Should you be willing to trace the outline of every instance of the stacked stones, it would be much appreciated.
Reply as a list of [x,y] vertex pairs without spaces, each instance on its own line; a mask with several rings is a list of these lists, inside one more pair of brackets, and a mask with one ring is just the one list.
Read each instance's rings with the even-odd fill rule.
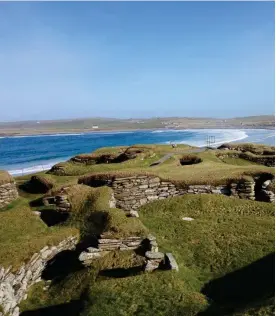
[[79,260],[83,265],[87,267],[91,265],[93,265],[92,264],[94,260],[102,257],[109,253],[109,251],[103,251],[97,248],[91,247],[89,247],[79,255]]
[[237,183],[231,183],[230,188],[231,186],[231,195],[235,197],[240,197],[238,198],[244,199],[255,200],[255,184],[254,180],[243,180]]
[[30,286],[37,282],[41,281],[41,274],[45,267],[47,263],[47,261],[51,259],[58,253],[65,250],[70,250],[74,249],[78,241],[78,238],[71,236],[64,240],[56,246],[49,247],[47,246],[42,249],[39,253],[34,254],[30,260],[27,264],[23,264],[20,268],[16,273],[11,273],[11,267],[7,268],[9,269],[0,268],[0,305],[2,306],[4,313],[13,316],[19,316],[19,309],[18,305],[22,300],[27,298],[27,293]]
[[164,199],[170,196],[175,196],[185,192],[182,190],[178,190],[174,184],[169,182],[161,181],[159,177],[149,176],[131,176],[133,177],[116,178],[111,185],[114,191],[114,195],[117,202],[116,205],[118,207],[129,211],[138,209],[141,206],[151,201],[159,199]]
[[55,196],[55,202],[57,211],[62,212],[69,212],[71,208],[71,205],[68,200],[68,196],[65,194],[60,194]]
[[146,240],[148,241],[148,251],[153,252],[158,252],[158,245],[156,239],[157,238],[152,235],[149,235]]
[[118,251],[130,250],[134,250],[139,248],[142,247],[143,242],[145,238],[133,236],[135,237],[129,237],[118,239],[114,239],[108,238],[107,239],[105,235],[101,235],[97,242],[98,244],[98,248],[90,247],[80,254],[79,259],[82,263],[83,265],[87,266],[91,265],[94,259],[99,258],[105,255],[111,251],[120,250]]
[[146,273],[147,272],[151,272],[159,268],[159,267],[163,262],[164,264],[164,260],[165,256],[164,253],[158,252],[147,251],[145,254],[145,256],[147,260],[145,268]]
[[98,249],[107,251],[118,250],[134,250],[140,247],[142,242],[144,238],[140,237],[127,237],[125,238],[120,239],[116,239],[102,238],[98,239]]
[[218,186],[204,185],[189,185],[188,188],[187,193],[192,194],[219,194],[230,195],[231,193],[230,189],[226,185],[222,186]]
[[18,192],[14,181],[9,183],[5,183],[0,185],[0,208],[2,208],[8,205],[9,204],[14,200],[18,198]]

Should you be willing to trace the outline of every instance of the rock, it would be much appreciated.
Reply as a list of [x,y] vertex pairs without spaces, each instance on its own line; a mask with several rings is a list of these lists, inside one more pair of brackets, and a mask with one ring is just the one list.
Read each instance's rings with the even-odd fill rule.
[[194,219],[190,217],[183,217],[182,220],[187,221],[193,221]]
[[143,205],[147,203],[147,199],[146,198],[142,198],[141,200],[140,198],[140,204]]
[[147,199],[150,201],[159,199],[158,198],[158,196],[156,195],[152,196],[148,196]]
[[161,260],[164,259],[164,254],[160,252],[156,252],[148,251],[145,253],[145,257],[148,259],[153,260],[159,260],[157,259]]
[[155,241],[156,239],[156,237],[150,234],[147,236],[147,239],[150,241]]
[[37,216],[40,216],[41,214],[41,212],[37,211],[33,211],[32,213]]
[[98,258],[101,257],[101,252],[90,253],[86,252],[82,252],[79,256],[79,261],[83,262],[88,261],[92,259]]
[[92,247],[88,247],[87,250],[87,252],[92,253],[96,253],[100,252],[100,249]]
[[263,190],[264,189],[268,187],[270,185],[271,181],[272,180],[266,180],[262,185]]
[[133,210],[132,209],[129,213],[129,214],[131,217],[135,217],[139,218],[139,215],[137,211]]
[[98,242],[100,244],[108,244],[115,243],[115,244],[120,242],[120,240],[118,239],[99,239]]
[[166,253],[165,258],[169,268],[172,270],[180,271],[179,270],[179,268],[177,264],[175,259],[171,253]]
[[142,189],[147,189],[148,187],[148,185],[140,185],[139,188]]
[[146,265],[145,268],[145,272],[151,272],[157,269],[158,269],[160,263],[152,261],[149,260]]

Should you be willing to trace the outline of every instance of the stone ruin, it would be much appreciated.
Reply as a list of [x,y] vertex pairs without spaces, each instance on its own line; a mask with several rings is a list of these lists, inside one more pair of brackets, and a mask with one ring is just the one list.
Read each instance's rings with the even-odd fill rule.
[[94,260],[102,257],[106,255],[111,251],[120,250],[118,251],[132,250],[136,250],[141,249],[144,253],[146,263],[143,269],[146,272],[151,272],[161,267],[168,270],[174,270],[178,271],[178,266],[172,254],[170,253],[166,254],[159,252],[155,236],[149,235],[145,238],[139,237],[128,237],[119,239],[115,239],[107,238],[103,233],[97,241],[98,245],[97,247],[89,247],[79,255],[79,259],[84,266],[90,266],[93,264]]
[[[18,193],[15,181],[14,180],[6,171],[0,171],[0,209],[5,207],[18,198]],[[2,179],[1,177],[2,175]]]

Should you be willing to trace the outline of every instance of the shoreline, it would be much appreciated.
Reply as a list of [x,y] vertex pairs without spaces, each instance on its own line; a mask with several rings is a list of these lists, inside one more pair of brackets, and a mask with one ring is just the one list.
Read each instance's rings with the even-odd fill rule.
[[224,127],[213,127],[207,126],[209,127],[199,127],[177,128],[151,128],[129,129],[111,129],[89,130],[71,130],[59,132],[53,132],[55,131],[50,132],[44,131],[38,133],[30,131],[30,133],[0,133],[0,139],[3,138],[29,137],[50,136],[76,136],[86,134],[102,133],[111,132],[127,132],[150,131],[157,131],[159,130],[164,131],[169,130],[167,131],[178,130],[196,130],[200,129],[205,130],[215,130],[213,129],[222,130],[268,130],[275,131],[275,127],[271,127],[261,126],[256,127],[252,126],[248,127],[228,126]]

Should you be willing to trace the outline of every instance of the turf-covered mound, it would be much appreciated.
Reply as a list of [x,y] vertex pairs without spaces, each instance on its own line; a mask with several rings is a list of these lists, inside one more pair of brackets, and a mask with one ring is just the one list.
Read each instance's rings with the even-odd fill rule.
[[65,175],[65,170],[64,170],[66,166],[66,163],[64,162],[60,162],[62,163],[55,164],[48,172],[47,170],[47,174],[63,175]]
[[237,165],[240,160],[241,160],[250,162],[254,164],[260,164],[269,167],[274,167],[275,165],[275,155],[273,155],[255,154],[249,151],[244,152],[242,151],[238,151],[233,150],[225,152],[218,151],[216,154],[217,157],[223,161],[227,163],[229,163],[229,158],[232,159],[232,163]]
[[108,153],[97,153],[97,152],[89,154],[81,154],[74,157],[70,159],[71,162],[86,164],[86,165],[97,164],[120,163],[129,160],[134,159],[142,155],[148,155],[153,152],[147,147],[132,146],[128,148],[122,152]]
[[270,146],[258,144],[248,143],[225,143],[218,147],[218,149],[222,149],[223,150],[227,149],[230,150],[234,150],[244,152],[249,152],[253,154],[260,155],[275,155],[275,148],[274,146]]
[[180,162],[181,165],[188,165],[197,164],[203,161],[202,160],[200,157],[199,157],[195,155],[185,155],[181,157]]
[[52,192],[52,195],[56,197],[56,199],[61,196],[66,197],[66,203],[70,204],[70,207],[65,210],[69,213],[68,225],[69,224],[79,228],[82,237],[84,238],[88,236],[98,236],[103,233],[105,234],[106,238],[111,238],[135,236],[146,236],[147,230],[141,222],[136,218],[131,218],[127,217],[124,211],[120,209],[112,208],[112,191],[109,187],[94,188],[81,184],[77,184],[62,189],[56,192]]
[[20,189],[21,189],[27,192],[36,194],[39,193],[46,193],[54,187],[55,181],[50,177],[52,176],[42,175],[34,175],[36,176],[32,176],[30,180],[20,185]]
[[8,183],[13,183],[14,181],[13,177],[6,171],[4,170],[0,170],[0,185]]

